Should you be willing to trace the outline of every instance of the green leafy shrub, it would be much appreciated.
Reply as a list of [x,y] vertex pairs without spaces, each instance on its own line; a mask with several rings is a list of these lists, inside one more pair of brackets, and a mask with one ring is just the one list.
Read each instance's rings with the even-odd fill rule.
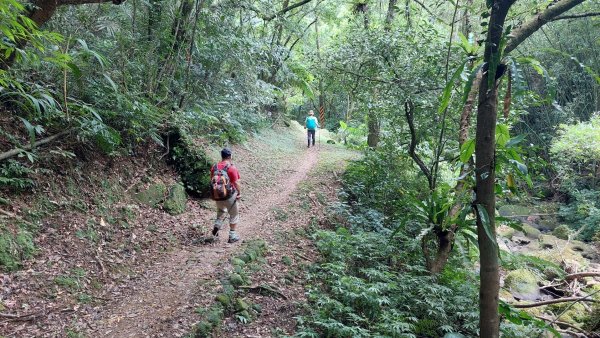
[[15,234],[5,228],[0,231],[0,266],[9,271],[18,269],[21,265],[21,261],[32,257],[36,250],[33,241],[33,237],[31,233],[25,230],[20,230]]
[[0,166],[0,188],[5,187],[15,191],[22,191],[26,189],[32,188],[34,184],[33,180],[28,177],[33,171],[16,160],[9,159]]
[[477,325],[477,290],[474,280],[466,281],[462,277],[470,278],[468,273],[462,274],[460,278],[453,278],[449,276],[440,281],[427,274],[418,261],[416,266],[409,264],[409,254],[397,249],[398,242],[390,242],[389,238],[380,233],[370,232],[359,232],[352,234],[346,229],[340,228],[337,232],[329,231],[320,231],[315,235],[317,248],[324,258],[323,262],[313,268],[311,275],[314,286],[310,289],[308,298],[313,311],[299,321],[298,337],[316,336],[327,337],[370,336],[415,337],[419,335],[442,336],[448,332],[460,332],[470,335],[476,335]]
[[600,190],[576,190],[571,192],[572,197],[568,204],[561,206],[559,210],[559,214],[561,218],[565,223],[570,224],[573,229],[575,229],[578,234],[578,238],[584,241],[591,241],[595,234],[600,231]]
[[412,207],[407,199],[401,197],[407,197],[406,191],[421,191],[423,183],[412,169],[412,162],[395,151],[385,148],[377,151],[367,151],[363,159],[349,163],[343,178],[344,189],[340,194],[345,203],[343,207],[348,208],[347,215],[350,219],[349,223],[353,226],[369,230],[381,230],[385,228],[390,228],[393,223],[411,211]]
[[591,189],[596,188],[600,182],[600,178],[597,173],[600,165],[600,114],[591,118],[590,122],[581,122],[574,125],[560,125],[559,136],[555,138],[552,144],[551,151],[555,159],[559,164],[558,168],[562,175],[563,180],[576,187]]
[[553,235],[558,238],[566,240],[568,240],[572,232],[570,228],[566,225],[564,224],[562,224],[558,226],[552,231],[552,235]]

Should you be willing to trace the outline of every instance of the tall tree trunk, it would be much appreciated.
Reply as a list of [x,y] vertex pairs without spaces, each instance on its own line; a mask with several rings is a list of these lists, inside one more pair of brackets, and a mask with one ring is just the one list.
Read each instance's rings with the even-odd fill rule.
[[[368,108],[367,117],[367,124],[368,130],[367,143],[370,148],[374,148],[378,145],[380,138],[380,123],[379,118],[376,111],[372,108]],[[369,8],[367,2],[361,2],[355,5],[355,10],[358,14],[363,16],[363,27],[366,33],[369,28]]]
[[[320,112],[326,108],[324,107],[325,101],[325,94],[323,88],[323,82],[321,77],[320,76],[318,81],[319,97],[319,108],[317,113],[320,119]],[[319,36],[319,28],[318,17],[316,17],[315,22],[315,29],[316,43],[317,57],[319,61],[320,63],[321,61],[320,45]],[[325,120],[320,120],[321,124],[323,124],[324,124]],[[325,127],[326,126],[322,125],[321,128]]]
[[172,49],[176,54],[181,45],[185,43],[187,36],[187,31],[188,25],[194,4],[194,0],[183,0],[176,14],[172,25],[171,32],[174,41]]
[[479,95],[476,136],[476,197],[478,241],[480,254],[480,337],[493,338],[499,337],[499,320],[498,309],[499,275],[498,248],[496,241],[495,217],[495,132],[497,115],[498,95],[497,82],[495,78],[487,79],[491,75],[497,77],[494,61],[500,59],[501,50],[499,48],[507,13],[515,0],[495,0],[492,4],[488,32],[485,44],[484,63],[490,67],[484,72],[479,88]]
[[380,140],[379,133],[380,135],[380,125],[378,117],[375,110],[372,108],[368,108],[367,118],[368,122],[368,130],[367,145],[371,148],[376,148]]
[[388,4],[388,8],[384,26],[385,31],[390,31],[396,12],[396,8],[397,0],[389,0]]

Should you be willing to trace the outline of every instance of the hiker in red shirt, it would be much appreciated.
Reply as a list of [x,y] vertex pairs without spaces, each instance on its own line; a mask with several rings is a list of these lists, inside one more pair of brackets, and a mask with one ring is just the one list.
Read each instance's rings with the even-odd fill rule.
[[229,219],[230,227],[228,243],[232,243],[237,242],[240,238],[235,230],[239,220],[238,206],[237,201],[241,198],[240,179],[239,172],[232,162],[232,154],[230,149],[224,148],[221,152],[222,161],[214,165],[211,169],[211,196],[215,201],[217,208],[217,215],[212,233],[213,236],[218,237],[219,230],[222,228],[226,215],[226,211],[229,215]]

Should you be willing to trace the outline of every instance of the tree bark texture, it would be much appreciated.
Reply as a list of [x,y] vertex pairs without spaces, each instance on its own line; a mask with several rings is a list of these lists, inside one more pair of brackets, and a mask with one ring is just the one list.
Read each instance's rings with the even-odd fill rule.
[[[499,275],[498,248],[495,237],[496,232],[494,219],[495,211],[495,134],[498,99],[497,81],[488,81],[489,68],[483,75],[480,83],[476,135],[476,146],[475,150],[476,158],[476,205],[478,209],[483,208],[489,217],[481,218],[482,210],[477,210],[477,226],[480,257],[480,337],[493,338],[499,337],[499,318],[498,311]],[[503,33],[505,20],[509,10],[515,0],[496,0],[492,4],[487,38],[485,44],[484,62],[488,65],[502,52],[498,48]],[[488,232],[484,227],[489,227]]]
[[397,0],[389,0],[388,5],[387,13],[384,26],[385,31],[390,31],[391,28],[395,17],[396,11]]
[[378,117],[374,109],[369,108],[367,113],[368,127],[368,134],[367,143],[370,148],[376,148],[380,140],[379,134],[380,132],[380,125]]
[[511,35],[513,37],[508,40],[505,48],[504,53],[507,54],[514,50],[517,46],[539,29],[545,24],[551,21],[563,13],[584,2],[586,0],[561,0],[556,2],[552,2],[545,10],[538,14],[532,19],[523,24],[523,25],[512,30]]
[[[495,132],[498,103],[498,95],[497,80],[488,81],[489,68],[483,75],[479,88],[479,98],[476,135],[476,202],[477,208],[484,208],[488,215],[488,225],[484,224],[480,209],[477,216],[478,241],[480,252],[480,336],[494,338],[499,336],[498,296],[499,284],[498,248],[495,239],[495,224],[494,219],[495,209]],[[484,63],[488,65],[502,53],[506,55],[516,48],[519,44],[549,21],[583,2],[585,0],[560,0],[551,4],[548,8],[520,27],[513,30],[504,51],[499,50],[500,43],[504,28],[504,24],[508,11],[516,0],[493,0],[491,9],[488,33],[485,44]],[[490,237],[486,231],[485,226],[489,227]]]

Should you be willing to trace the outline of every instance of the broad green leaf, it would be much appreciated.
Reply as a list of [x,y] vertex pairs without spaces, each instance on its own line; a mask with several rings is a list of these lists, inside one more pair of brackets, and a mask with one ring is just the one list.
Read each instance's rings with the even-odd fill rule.
[[460,153],[460,161],[464,163],[468,163],[475,150],[475,140],[473,139],[469,139],[461,146]]
[[483,227],[484,231],[488,237],[494,244],[497,248],[497,242],[494,234],[491,228],[491,224],[489,216],[487,211],[483,205],[479,204],[478,203],[475,207],[480,220]]
[[467,60],[465,60],[455,71],[452,76],[447,83],[440,100],[440,105],[438,109],[438,113],[443,113],[448,106],[451,98],[452,90],[454,83],[460,76],[464,69]]
[[497,124],[496,127],[496,141],[499,146],[504,147],[510,138],[510,135],[508,126],[504,124]]
[[515,59],[520,63],[523,64],[527,64],[531,66],[539,75],[543,75],[545,74],[545,70],[541,64],[538,60],[531,57],[520,57]]
[[104,77],[110,85],[112,89],[116,92],[118,92],[118,88],[116,84],[105,72],[103,75]]
[[463,105],[467,102],[468,96],[472,88],[473,83],[476,77],[478,72],[480,71],[483,64],[481,61],[479,61],[469,75],[469,76],[465,83],[465,87],[463,91],[462,103]]
[[71,62],[68,62],[67,65],[71,70],[72,71],[75,78],[80,78],[82,75],[82,73],[79,67],[75,64]]
[[510,139],[504,146],[506,147],[504,148],[511,148],[515,146],[524,140],[526,136],[526,134],[522,134],[511,138]]
[[528,170],[527,166],[517,160],[511,159],[508,161],[515,166],[522,175],[528,175]]

